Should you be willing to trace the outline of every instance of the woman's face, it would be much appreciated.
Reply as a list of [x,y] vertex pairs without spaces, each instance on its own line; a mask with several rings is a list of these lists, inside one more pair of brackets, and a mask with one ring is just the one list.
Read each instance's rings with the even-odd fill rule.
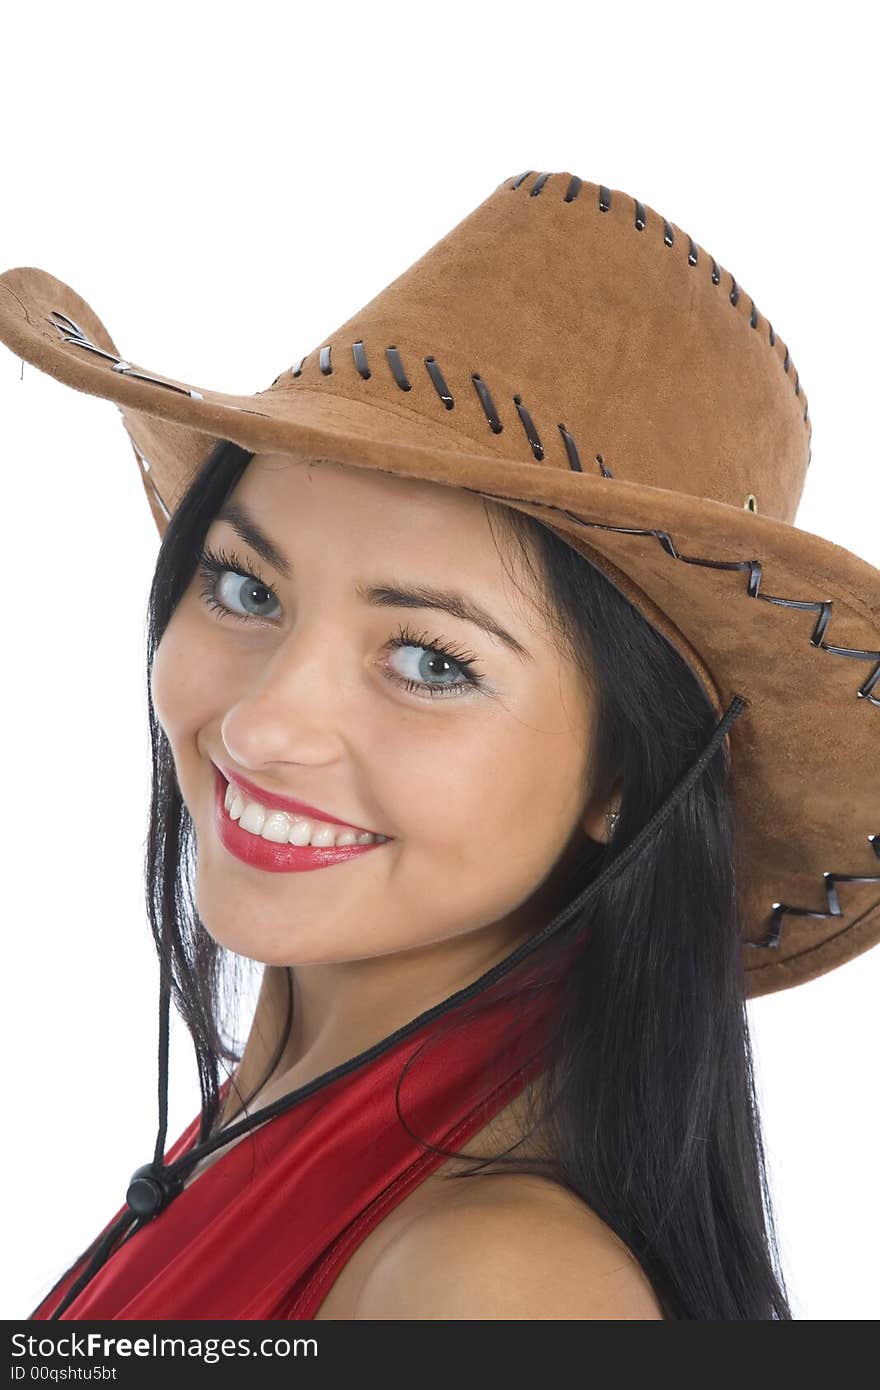
[[[205,545],[241,562],[215,581],[214,600],[230,613],[209,606],[202,592],[209,578],[197,571],[158,647],[152,674],[152,701],[172,748],[181,793],[193,819],[197,844],[197,901],[200,917],[215,940],[240,954],[271,964],[351,962],[436,945],[483,969],[540,926],[573,895],[561,876],[587,835],[604,840],[604,804],[586,805],[593,707],[578,670],[557,649],[536,611],[510,580],[479,497],[464,491],[384,473],[274,454],[255,455],[229,499],[272,540],[290,574],[266,562],[225,519],[210,525]],[[241,774],[264,789],[301,800],[341,820],[389,836],[387,843],[323,869],[272,873],[230,854],[214,827],[215,764]],[[428,607],[365,600],[358,591],[389,588],[452,591],[484,610],[521,651],[463,616]],[[507,562],[528,594],[535,583],[511,555]]]

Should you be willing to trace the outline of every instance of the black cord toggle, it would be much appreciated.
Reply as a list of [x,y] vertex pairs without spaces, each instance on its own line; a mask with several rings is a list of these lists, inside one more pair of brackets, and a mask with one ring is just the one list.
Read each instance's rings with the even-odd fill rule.
[[126,1202],[131,1211],[139,1217],[151,1217],[156,1215],[175,1197],[183,1190],[183,1179],[162,1165],[151,1162],[138,1168],[132,1176],[126,1195]]

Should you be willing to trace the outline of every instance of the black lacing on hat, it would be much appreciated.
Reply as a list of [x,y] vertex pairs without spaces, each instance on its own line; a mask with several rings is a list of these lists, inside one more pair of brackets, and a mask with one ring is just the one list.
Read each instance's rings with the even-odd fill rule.
[[[685,796],[719,748],[732,725],[749,703],[737,694],[698,757],[657,810],[631,840],[557,917],[485,974],[363,1052],[198,1145],[167,1165],[163,1162],[166,1143],[170,1004],[170,979],[166,960],[162,961],[159,1007],[159,1123],[152,1161],[135,1170],[126,1193],[126,1208],[102,1237],[79,1258],[89,1262],[47,1320],[58,1320],[112,1253],[163,1210],[183,1189],[184,1180],[204,1157],[271,1118],[286,1112],[300,1101],[379,1056],[433,1020],[491,986],[568,923],[596,895],[612,875],[621,871],[668,818],[680,800]],[[46,1301],[70,1271],[66,1271],[42,1301]]]
[[[520,395],[511,398],[535,460],[544,461],[546,451],[538,430]],[[471,379],[492,432],[500,435],[504,427],[487,384],[479,372],[471,372]],[[782,370],[792,382],[795,396],[803,401],[803,420],[810,441],[812,429],[807,400],[787,346],[780,342]],[[445,408],[450,411],[456,403],[435,356],[427,355],[422,359],[429,378]],[[403,391],[411,391],[412,384],[396,345],[387,345],[384,350],[387,363],[396,384]],[[729,276],[728,302],[736,309],[743,291],[731,272],[722,270],[714,258],[704,251],[710,263],[711,284],[721,285],[722,273]],[[774,349],[778,340],[772,323],[760,313],[752,297],[748,296],[750,305],[749,324],[754,331],[766,325],[768,345]],[[356,368],[362,379],[369,380],[372,376],[363,339],[350,344]],[[574,440],[563,422],[557,426],[563,436],[569,467],[575,471],[583,471]],[[648,225],[646,205],[630,195],[618,194],[633,204],[633,229],[643,233]],[[333,375],[333,344],[325,344],[318,349],[319,370],[323,376]],[[574,202],[582,192],[584,179],[571,174],[561,201],[567,204]],[[551,172],[539,172],[526,190],[530,197],[551,196],[544,191]],[[597,210],[606,214],[612,207],[612,190],[598,184]],[[698,266],[701,247],[686,233],[688,244],[687,266]],[[661,217],[664,245],[671,249],[675,244],[674,228],[668,219]],[[504,184],[513,192],[517,192],[534,170],[527,170]],[[289,370],[293,378],[300,378],[310,353],[297,360]],[[598,453],[595,458],[605,478],[614,476]],[[282,372],[271,382],[274,387],[286,373]],[[79,346],[90,346],[80,333]],[[811,447],[808,443],[807,468],[811,461]],[[756,511],[758,506],[747,503],[748,510]]]
[[[620,194],[633,203],[633,227],[640,232],[644,231],[647,224],[645,205],[632,196]],[[566,203],[574,201],[580,193],[584,180],[572,174],[562,200]],[[612,190],[603,185],[598,185],[598,210],[604,214],[612,207]],[[538,196],[551,176],[550,172],[539,172],[529,190],[529,196]],[[809,422],[808,403],[800,385],[798,372],[794,370],[794,395],[799,398],[803,395],[803,419],[805,423]],[[741,289],[731,272],[726,272],[730,277],[729,301],[734,308],[738,305]],[[698,247],[692,237],[688,236],[688,252],[687,263],[691,266],[697,266],[699,256]],[[674,229],[667,219],[662,218],[664,244],[671,248],[674,244]],[[749,319],[750,327],[757,330],[761,316],[753,298],[749,297],[751,307]],[[510,185],[511,191],[516,191],[534,170],[526,170],[515,177]],[[719,285],[721,278],[721,271],[714,258],[710,256],[712,284]],[[783,369],[787,376],[793,365],[788,348],[784,345]],[[771,321],[764,319],[767,324],[769,345],[775,348],[776,336]]]

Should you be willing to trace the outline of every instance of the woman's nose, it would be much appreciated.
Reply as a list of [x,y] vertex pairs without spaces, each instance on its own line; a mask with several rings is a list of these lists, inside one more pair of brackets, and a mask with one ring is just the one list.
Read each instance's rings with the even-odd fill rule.
[[220,729],[228,750],[239,766],[257,766],[273,762],[329,761],[338,754],[343,744],[345,729],[352,727],[351,680],[347,680],[338,654],[343,645],[331,642],[325,633],[315,632],[310,636],[304,633],[290,636],[259,668],[249,671],[242,688],[224,716]]

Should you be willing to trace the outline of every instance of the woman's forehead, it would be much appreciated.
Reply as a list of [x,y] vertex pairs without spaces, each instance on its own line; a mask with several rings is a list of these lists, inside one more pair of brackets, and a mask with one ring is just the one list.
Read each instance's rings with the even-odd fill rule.
[[[418,563],[440,575],[453,569],[483,582],[505,582],[512,568],[530,596],[535,592],[534,577],[520,572],[518,547],[510,547],[506,532],[489,515],[497,510],[484,498],[466,489],[335,462],[281,454],[256,454],[227,500],[235,505],[224,509],[243,511],[272,536],[283,554],[294,546],[327,545],[334,556]],[[350,545],[356,535],[357,547]]]
[[477,522],[485,517],[484,500],[469,490],[431,480],[407,477],[370,466],[361,467],[309,456],[274,453],[256,453],[248,465],[235,491],[272,499],[279,504],[289,503],[293,507],[307,494],[338,507],[394,508],[404,511],[412,509],[425,516],[434,513],[438,520],[472,518]]

